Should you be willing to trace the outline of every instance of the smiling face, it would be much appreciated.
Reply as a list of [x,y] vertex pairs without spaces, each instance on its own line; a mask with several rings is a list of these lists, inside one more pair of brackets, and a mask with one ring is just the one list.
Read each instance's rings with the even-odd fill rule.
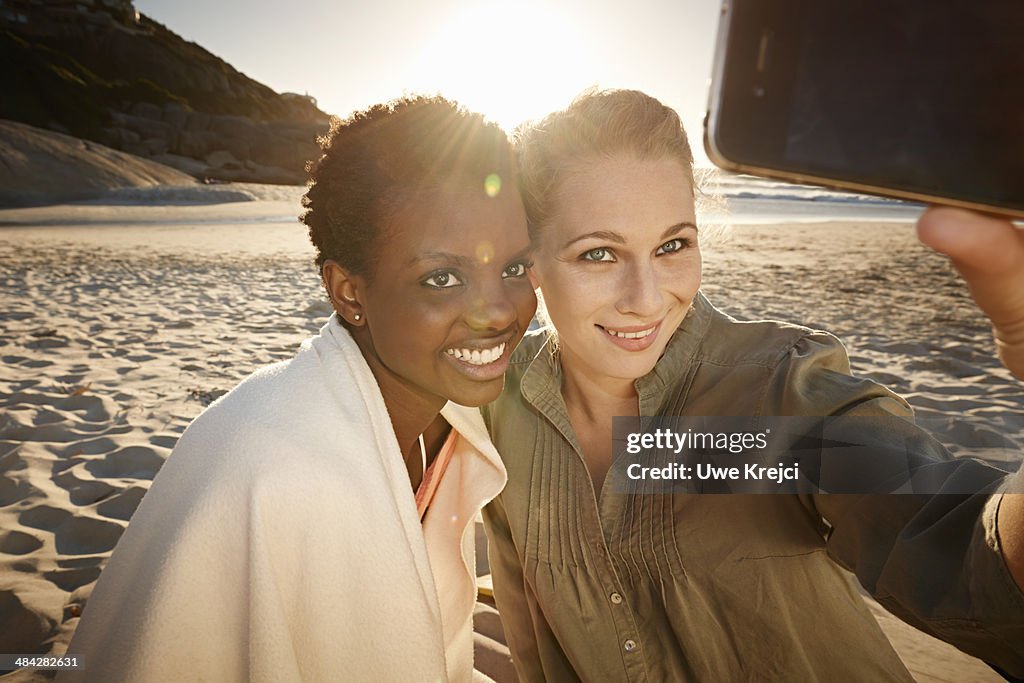
[[420,192],[393,212],[374,241],[372,277],[352,276],[352,292],[344,292],[344,299],[354,299],[360,308],[359,322],[351,329],[387,400],[403,403],[412,401],[441,407],[447,399],[466,406],[478,406],[495,399],[501,391],[510,355],[526,331],[537,304],[527,273],[529,245],[525,215],[514,186],[491,198],[482,191],[440,190]]
[[621,156],[591,161],[568,173],[555,195],[552,218],[540,228],[533,275],[542,290],[549,317],[558,334],[562,366],[570,373],[582,373],[592,380],[634,380],[650,372],[689,310],[701,282],[701,257],[698,243],[691,175],[674,159],[644,160]]

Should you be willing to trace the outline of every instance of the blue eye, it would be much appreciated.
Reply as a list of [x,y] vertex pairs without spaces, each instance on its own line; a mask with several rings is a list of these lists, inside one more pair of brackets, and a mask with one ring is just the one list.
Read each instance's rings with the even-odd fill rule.
[[603,248],[596,248],[587,251],[582,254],[580,258],[585,261],[604,262],[614,262],[614,258],[610,250]]
[[532,266],[532,263],[529,263],[520,261],[509,265],[504,270],[502,274],[502,278],[519,278],[525,276],[528,268]]
[[656,252],[656,255],[668,254],[680,251],[689,245],[689,241],[680,238],[676,238],[667,242],[659,247]]
[[444,289],[459,286],[463,284],[461,280],[451,271],[440,271],[432,274],[423,280],[421,283],[430,288],[439,289]]

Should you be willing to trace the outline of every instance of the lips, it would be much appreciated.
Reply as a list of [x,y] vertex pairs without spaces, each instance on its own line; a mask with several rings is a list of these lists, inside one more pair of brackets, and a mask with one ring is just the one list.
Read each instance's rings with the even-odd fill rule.
[[642,351],[650,347],[657,338],[662,321],[637,326],[609,327],[596,325],[603,335],[607,339],[618,347],[630,351]]
[[604,331],[609,335],[625,339],[635,339],[647,337],[655,331],[656,326],[640,331],[622,331],[604,328]]
[[465,345],[448,347],[442,355],[452,367],[462,375],[474,381],[491,381],[501,378],[509,366],[512,351],[514,347],[513,340],[517,338],[515,332],[501,337],[482,340],[466,340]]
[[503,342],[495,346],[488,348],[480,349],[458,348],[450,348],[446,350],[446,353],[458,360],[477,366],[487,365],[495,362],[501,358],[503,354],[507,344]]

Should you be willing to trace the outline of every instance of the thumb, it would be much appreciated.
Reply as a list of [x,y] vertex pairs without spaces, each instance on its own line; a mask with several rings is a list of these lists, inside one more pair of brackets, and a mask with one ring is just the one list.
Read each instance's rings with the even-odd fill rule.
[[1001,359],[1016,377],[1024,378],[1024,233],[1007,220],[960,209],[942,207],[929,209],[920,218],[917,226],[919,238],[923,243],[948,256],[967,284],[975,301],[992,322]]

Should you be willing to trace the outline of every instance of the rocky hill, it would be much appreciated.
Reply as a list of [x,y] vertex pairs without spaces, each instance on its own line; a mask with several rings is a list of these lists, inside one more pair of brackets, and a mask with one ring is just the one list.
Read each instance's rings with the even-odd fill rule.
[[0,117],[80,137],[171,166],[200,178],[291,184],[305,181],[304,164],[318,154],[316,138],[328,130],[328,117],[309,96],[280,94],[244,75],[219,58],[136,11],[129,0],[0,0],[0,60],[10,67],[0,70]]

